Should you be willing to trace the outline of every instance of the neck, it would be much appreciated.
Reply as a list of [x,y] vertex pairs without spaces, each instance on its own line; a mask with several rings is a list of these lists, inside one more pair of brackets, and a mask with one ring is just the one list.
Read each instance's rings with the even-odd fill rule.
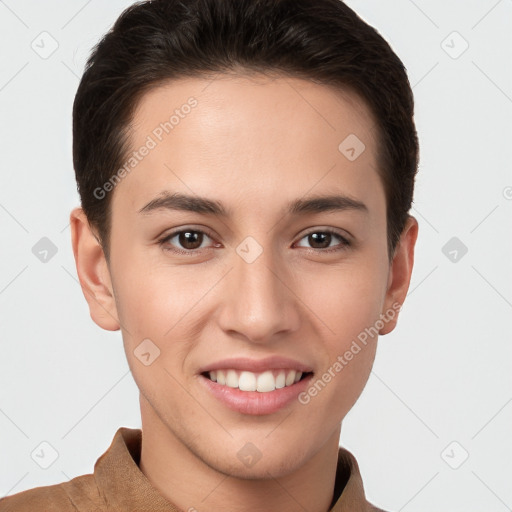
[[[141,396],[142,430],[143,432],[140,465],[141,470],[151,483],[165,499],[180,509],[189,512],[205,510],[212,512],[267,512],[271,511],[294,512],[305,510],[309,512],[328,512],[332,503],[337,465],[338,445],[341,426],[332,435],[317,453],[305,460],[298,458],[299,462],[291,471],[276,478],[270,472],[266,472],[268,478],[254,479],[241,478],[228,472],[221,472],[212,464],[207,464],[201,457],[199,450],[192,450],[181,441],[156,414],[149,403]],[[297,446],[297,454],[301,453],[301,447]]]

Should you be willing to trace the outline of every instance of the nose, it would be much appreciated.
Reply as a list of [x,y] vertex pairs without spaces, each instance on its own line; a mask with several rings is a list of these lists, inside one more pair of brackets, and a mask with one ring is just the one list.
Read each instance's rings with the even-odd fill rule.
[[224,300],[218,317],[220,326],[229,336],[236,335],[252,343],[267,344],[288,335],[299,328],[300,320],[300,301],[293,289],[293,274],[276,258],[271,250],[265,249],[254,261],[241,256],[235,251],[233,255],[233,267],[226,279]]

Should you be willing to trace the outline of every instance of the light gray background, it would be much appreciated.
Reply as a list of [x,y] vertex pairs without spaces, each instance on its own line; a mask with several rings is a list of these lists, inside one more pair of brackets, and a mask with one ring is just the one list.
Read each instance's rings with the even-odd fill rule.
[[[386,509],[397,511],[506,511],[512,508],[512,350],[510,344],[512,233],[512,25],[512,0],[414,1],[351,0],[347,3],[388,40],[407,68],[416,99],[416,120],[421,146],[421,161],[413,213],[419,220],[420,232],[411,287],[397,330],[381,339],[373,372],[362,397],[344,421],[340,442],[357,456],[369,499]],[[69,210],[78,203],[71,158],[71,113],[73,98],[89,51],[130,1],[26,1],[0,0],[0,64],[1,153],[0,222],[2,235],[0,277],[0,421],[1,443],[0,496],[55,483],[92,471],[95,460],[106,450],[118,426],[140,427],[138,392],[126,363],[120,333],[104,332],[92,322],[76,277],[68,224]],[[30,456],[46,440],[60,455],[48,469],[42,469]],[[50,238],[58,252],[43,263],[31,251],[42,237]],[[52,50],[52,37],[59,45],[51,56],[37,54]],[[457,237],[456,246],[441,250],[452,237]],[[44,445],[45,458],[51,457],[51,449]],[[469,249],[462,257],[461,242]]]

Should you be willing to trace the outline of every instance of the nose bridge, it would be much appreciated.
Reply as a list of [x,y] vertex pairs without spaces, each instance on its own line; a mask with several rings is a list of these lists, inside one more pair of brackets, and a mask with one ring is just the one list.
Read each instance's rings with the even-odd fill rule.
[[263,247],[250,237],[246,238],[235,250],[234,259],[234,267],[230,275],[231,284],[228,296],[224,305],[223,318],[223,329],[237,331],[253,342],[265,342],[281,331],[294,330],[297,326],[298,316],[294,303],[293,294],[288,287],[289,276],[282,265],[275,256],[275,252],[269,247]]

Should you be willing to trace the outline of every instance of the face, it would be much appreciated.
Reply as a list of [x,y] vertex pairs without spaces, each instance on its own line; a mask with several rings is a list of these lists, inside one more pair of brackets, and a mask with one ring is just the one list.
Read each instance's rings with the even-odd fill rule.
[[[141,394],[143,424],[155,426],[207,464],[223,473],[254,478],[286,474],[313,456],[329,439],[338,442],[341,421],[362,392],[373,364],[377,337],[368,334],[391,329],[381,317],[396,309],[392,268],[387,255],[386,200],[377,166],[375,122],[366,106],[354,95],[299,79],[222,76],[212,81],[193,79],[176,81],[148,92],[138,105],[131,126],[131,150],[139,152],[113,190],[109,272],[115,302],[111,311],[121,326],[128,362]],[[252,443],[263,457],[252,467],[240,463],[240,450]]]

